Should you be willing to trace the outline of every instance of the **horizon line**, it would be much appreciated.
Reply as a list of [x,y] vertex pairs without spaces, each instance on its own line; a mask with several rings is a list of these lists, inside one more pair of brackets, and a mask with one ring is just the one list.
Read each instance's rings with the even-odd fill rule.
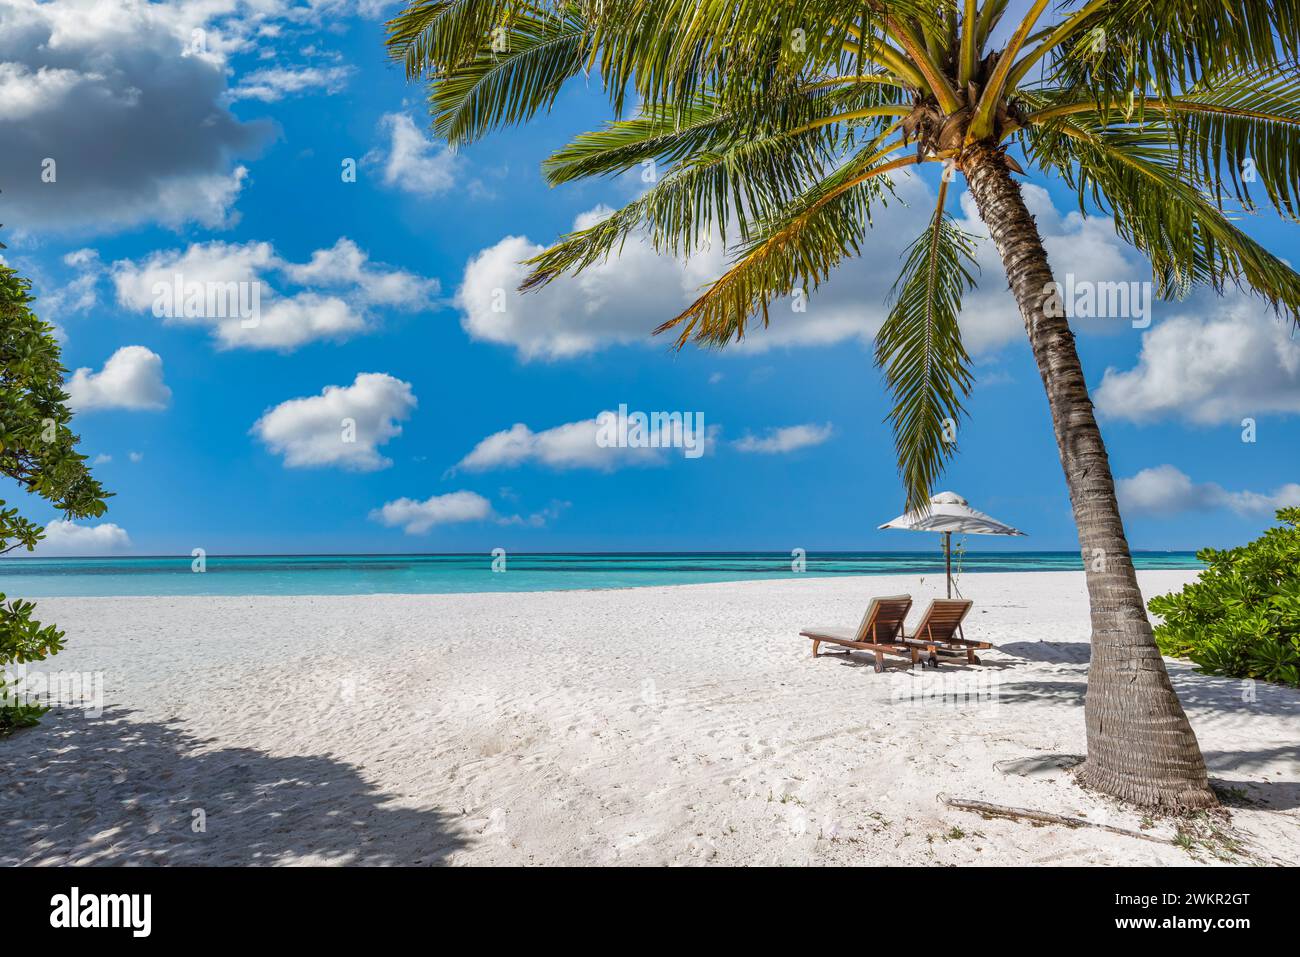
[[[438,552],[350,552],[224,553],[207,553],[206,558],[394,558],[491,556],[491,550]],[[736,555],[789,556],[789,549],[763,550],[691,550],[678,549],[641,551],[520,551],[506,550],[508,555],[605,557],[610,556],[667,556],[680,555],[721,556]],[[87,560],[194,559],[194,554],[172,553],[135,555],[0,555],[0,561],[65,560]],[[933,555],[936,549],[805,549],[805,555],[861,555],[874,554]],[[1020,549],[1007,548],[984,550],[966,549],[964,554],[1052,554],[1080,556],[1081,552],[1069,549]],[[1201,549],[1177,548],[1130,548],[1130,554],[1195,554]]]

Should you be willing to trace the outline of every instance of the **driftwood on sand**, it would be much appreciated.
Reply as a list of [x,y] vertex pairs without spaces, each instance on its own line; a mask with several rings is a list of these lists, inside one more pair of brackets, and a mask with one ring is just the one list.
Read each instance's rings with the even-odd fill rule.
[[981,801],[953,798],[940,793],[939,800],[947,806],[988,816],[1031,821],[1074,828],[1091,827],[1126,836],[1163,844],[1171,844],[1175,842],[1167,838],[1075,817],[1064,816],[1041,811],[994,804]]

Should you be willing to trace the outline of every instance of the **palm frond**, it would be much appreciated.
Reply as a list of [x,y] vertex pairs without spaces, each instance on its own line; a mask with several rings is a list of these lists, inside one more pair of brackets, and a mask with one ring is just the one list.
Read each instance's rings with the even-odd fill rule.
[[510,12],[521,5],[515,0],[410,0],[406,8],[387,22],[387,47],[390,57],[403,62],[408,79],[447,75],[453,68],[472,61],[490,39],[492,30],[508,22]]
[[[896,86],[821,87],[793,93],[784,104],[776,104],[756,123],[753,113],[706,93],[673,117],[650,114],[608,124],[605,129],[581,135],[543,164],[552,185],[598,174],[617,175],[653,160],[668,171],[656,174],[654,183],[644,194],[594,225],[565,236],[529,263],[534,269],[520,288],[537,288],[568,272],[576,272],[619,251],[630,234],[643,228],[653,248],[676,257],[690,253],[702,242],[718,241],[730,246],[733,232],[741,243],[749,242],[753,219],[773,216],[836,165],[844,149],[857,144],[858,129],[850,122],[841,131],[819,126],[814,117],[836,116],[858,105],[888,101],[901,92]],[[877,121],[861,120],[868,128],[864,150],[876,150],[898,123],[880,128]]]
[[1089,200],[1112,214],[1118,233],[1150,258],[1157,293],[1162,299],[1183,296],[1193,284],[1205,284],[1221,292],[1228,283],[1264,298],[1272,308],[1300,326],[1300,275],[1233,224],[1216,204],[1213,196],[1184,178],[1177,151],[1169,148],[1168,134],[1158,127],[1110,129],[1072,116],[1024,131],[1027,148],[1037,164],[1056,168],[1067,184],[1077,190],[1082,211]]
[[[891,84],[862,84],[842,87],[819,86],[794,90],[780,97],[770,97],[761,110],[712,91],[704,91],[680,108],[646,107],[636,117],[608,122],[603,129],[581,134],[543,162],[543,172],[550,186],[596,175],[618,175],[651,159],[664,168],[685,160],[698,161],[726,151],[745,141],[793,137],[832,121],[849,127],[884,128],[886,114],[873,118],[844,119],[848,115],[883,106],[892,115],[903,115],[909,108],[902,88]],[[828,156],[840,154],[846,142],[835,138],[833,130],[807,141],[824,144]]]
[[807,77],[865,74],[875,61],[864,38],[874,38],[887,16],[926,24],[937,18],[934,0],[872,0],[856,8],[839,0],[752,0],[739,4],[726,0],[414,0],[388,23],[389,55],[405,64],[408,77],[425,77],[446,92],[434,91],[434,107],[450,126],[459,104],[473,121],[467,128],[523,119],[552,102],[559,83],[580,71],[596,73],[620,115],[629,93],[659,107],[685,108],[702,90],[748,96],[752,112],[761,113],[767,97],[790,90]]
[[765,328],[770,322],[769,305],[776,299],[790,295],[798,288],[812,293],[844,257],[857,254],[870,221],[871,209],[889,186],[879,177],[916,162],[912,157],[881,163],[882,158],[904,146],[899,142],[881,151],[865,151],[752,228],[749,241],[740,250],[733,265],[684,311],[655,330],[658,334],[681,326],[676,343],[679,348],[692,339],[701,344],[720,346],[745,336],[750,318],[760,314]]
[[[526,290],[539,287],[564,274],[579,271],[619,251],[630,234],[643,229],[654,250],[678,257],[691,253],[702,241],[729,243],[733,228],[742,243],[750,236],[752,215],[771,214],[824,174],[828,166],[825,135],[815,130],[731,141],[713,151],[700,153],[663,175],[646,192],[596,224],[567,235],[527,264],[534,268],[521,287]],[[622,155],[616,162],[628,162]]]
[[986,137],[993,131],[998,109],[1003,103],[1005,90],[1019,52],[1026,43],[1034,25],[1050,0],[1034,0],[999,56],[974,107],[966,137],[968,143]]
[[1259,182],[1276,212],[1294,219],[1300,206],[1300,84],[1286,72],[1267,76],[1226,75],[1207,79],[1183,93],[1169,98],[1141,97],[1100,105],[1068,89],[1022,94],[1023,102],[1039,104],[1025,119],[1026,124],[1047,123],[1059,116],[1073,116],[1076,124],[1146,130],[1150,135],[1163,132],[1176,155],[1175,162],[1182,176],[1194,184],[1212,190],[1221,209],[1225,202],[1225,185],[1233,200],[1248,210],[1257,207],[1248,184]]
[[929,501],[932,488],[955,449],[956,422],[964,415],[963,399],[969,396],[972,382],[970,358],[963,345],[958,320],[964,293],[975,286],[973,273],[975,238],[961,230],[945,214],[946,183],[942,184],[936,211],[927,229],[908,247],[902,271],[893,289],[891,312],[876,336],[876,364],[881,368],[895,401],[888,418],[893,428],[899,470],[906,494],[906,509],[921,508]]
[[593,33],[590,25],[579,14],[577,4],[567,4],[545,14],[522,12],[514,17],[508,30],[500,36],[500,42],[479,48],[472,60],[432,85],[429,100],[435,131],[450,143],[467,142],[479,138],[496,127],[524,122],[541,110],[549,108],[567,80],[583,71]]
[[1053,62],[1049,70],[1053,83],[1090,91],[1100,103],[1134,92],[1151,90],[1163,97],[1173,96],[1205,78],[1232,72],[1243,75],[1295,69],[1300,59],[1300,0],[1235,3],[1222,0],[1110,0],[1087,21],[1087,29],[1078,31],[1053,51]]
[[860,41],[883,29],[885,17],[934,21],[938,5],[932,0],[875,0],[851,5],[839,0],[687,0],[586,0],[597,28],[598,55],[593,59],[620,112],[627,92],[634,91],[646,102],[683,105],[704,89],[722,90],[737,76],[745,88],[769,87],[799,76],[840,72],[866,73],[870,60],[870,45]]

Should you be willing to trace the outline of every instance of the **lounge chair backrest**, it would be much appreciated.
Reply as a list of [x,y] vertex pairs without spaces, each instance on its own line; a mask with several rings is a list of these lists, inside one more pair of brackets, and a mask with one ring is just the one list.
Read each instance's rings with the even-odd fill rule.
[[914,629],[912,636],[917,639],[941,641],[950,639],[957,633],[964,619],[973,606],[973,601],[961,599],[934,599],[927,608],[921,620]]
[[895,639],[912,604],[911,595],[899,595],[871,598],[854,640],[861,642],[883,642]]

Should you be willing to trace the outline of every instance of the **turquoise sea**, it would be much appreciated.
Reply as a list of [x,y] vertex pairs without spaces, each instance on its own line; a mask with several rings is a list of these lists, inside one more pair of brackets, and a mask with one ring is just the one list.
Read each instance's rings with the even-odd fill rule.
[[[805,577],[900,574],[943,576],[942,553],[930,552],[809,552],[802,573],[793,571],[791,553],[630,553],[508,554],[503,572],[494,572],[491,554],[250,556],[207,556],[205,572],[193,572],[191,557],[87,558],[74,559],[0,558],[0,591],[11,599],[62,596],[175,595],[318,595],[394,593],[409,594],[592,589]],[[967,552],[958,567],[962,573],[1079,570],[1083,567],[1078,552]],[[1134,555],[1138,569],[1200,569],[1193,552],[1141,552]]]

